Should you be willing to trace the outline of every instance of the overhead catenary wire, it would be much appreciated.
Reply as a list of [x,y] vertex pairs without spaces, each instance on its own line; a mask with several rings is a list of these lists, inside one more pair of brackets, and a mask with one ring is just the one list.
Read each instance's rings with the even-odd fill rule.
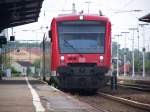
[[[63,11],[64,11],[68,1],[66,0],[65,1],[61,11]],[[64,12],[62,12],[62,13],[63,13]]]

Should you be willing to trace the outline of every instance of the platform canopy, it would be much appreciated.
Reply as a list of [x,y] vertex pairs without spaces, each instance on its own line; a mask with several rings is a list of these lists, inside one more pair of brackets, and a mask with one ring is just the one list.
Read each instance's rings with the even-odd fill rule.
[[138,19],[141,21],[145,22],[149,22],[150,24],[150,13]]
[[6,28],[12,27],[20,25],[28,24],[29,23],[36,22],[38,19],[39,15],[42,5],[42,4],[44,0],[0,0],[0,31]]

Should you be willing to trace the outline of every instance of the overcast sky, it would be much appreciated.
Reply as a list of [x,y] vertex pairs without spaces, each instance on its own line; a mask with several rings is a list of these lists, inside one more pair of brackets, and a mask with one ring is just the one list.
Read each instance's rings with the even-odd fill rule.
[[[111,21],[112,25],[112,37],[114,38],[115,33],[116,34],[120,34],[120,32],[125,31],[129,31],[128,29],[132,27],[137,27],[140,22],[136,19],[149,13],[150,13],[150,0],[91,0],[89,5],[90,13],[94,14],[98,14],[99,10],[101,10],[105,16],[109,17]],[[80,12],[82,9],[86,14],[88,11],[88,5],[86,2],[90,0],[44,0],[42,8],[38,22],[30,24],[17,27],[14,28],[15,35],[17,40],[27,39],[28,40],[34,39],[42,40],[42,32],[44,32],[44,28],[43,31],[40,30],[41,26],[50,26],[51,21],[53,17],[57,17],[59,15],[57,14],[68,13],[72,13],[69,11],[61,11],[64,10],[71,10],[72,8],[72,3],[75,3],[77,12]],[[145,27],[145,34],[146,41],[147,39],[145,46],[146,44],[147,50],[149,45],[150,48],[149,42],[150,44],[150,36],[149,29],[150,31],[150,25],[149,25]],[[127,39],[128,47],[131,47],[131,40],[132,32],[130,31],[131,32],[127,35]],[[142,35],[142,28],[140,28],[140,43],[141,41],[140,48],[141,48],[143,44]],[[124,36],[120,37],[120,43],[123,48],[124,46]],[[135,46],[137,49],[137,36],[135,32]],[[132,10],[142,10],[138,12]],[[118,40],[116,38],[112,40],[114,41]],[[44,10],[45,12],[45,18],[44,15]],[[22,30],[27,30],[25,31]]]

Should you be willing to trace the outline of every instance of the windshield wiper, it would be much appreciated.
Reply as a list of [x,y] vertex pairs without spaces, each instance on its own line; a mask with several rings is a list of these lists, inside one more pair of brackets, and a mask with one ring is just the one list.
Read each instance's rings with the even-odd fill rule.
[[82,57],[83,55],[72,45],[66,40],[64,38],[64,42],[71,48],[75,51]]

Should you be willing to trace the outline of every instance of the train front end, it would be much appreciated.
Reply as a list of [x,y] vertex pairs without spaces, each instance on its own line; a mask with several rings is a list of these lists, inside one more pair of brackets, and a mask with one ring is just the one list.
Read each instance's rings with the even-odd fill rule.
[[58,86],[59,88],[68,89],[79,89],[92,90],[96,90],[101,87],[102,87],[108,82],[109,76],[107,74],[110,69],[111,61],[111,26],[109,21],[108,18],[99,16],[79,15],[75,15],[77,16],[66,16],[62,17],[54,18],[51,25],[51,38],[52,42],[51,65],[51,81],[55,82]]

